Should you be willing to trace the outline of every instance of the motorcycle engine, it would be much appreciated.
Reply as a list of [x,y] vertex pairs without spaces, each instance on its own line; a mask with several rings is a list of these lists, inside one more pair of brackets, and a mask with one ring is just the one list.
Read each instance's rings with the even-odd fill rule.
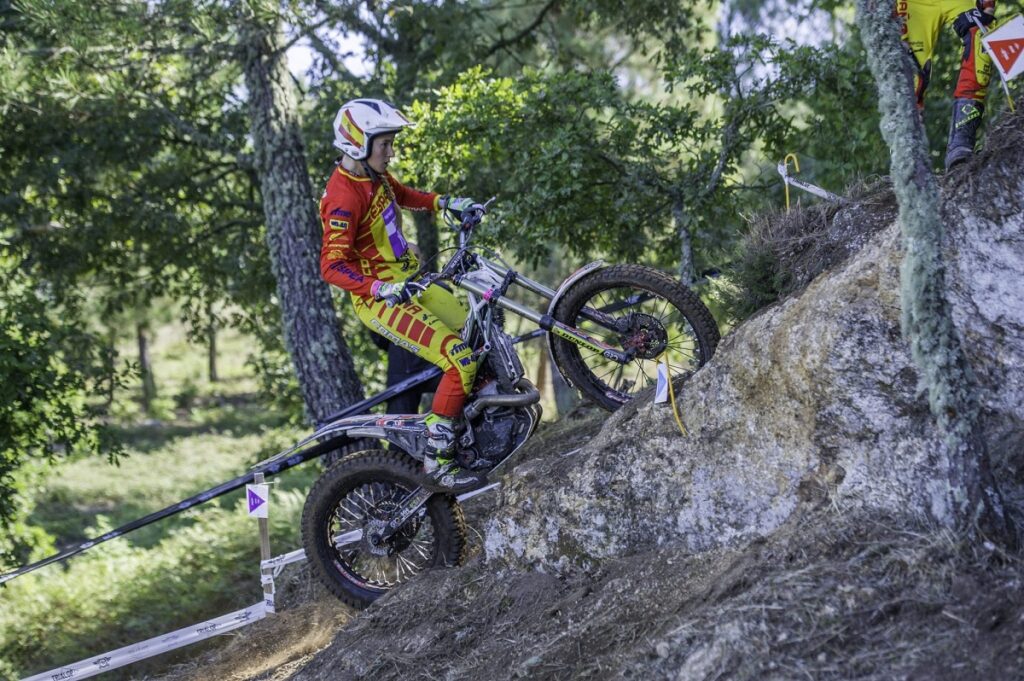
[[501,461],[515,449],[530,432],[532,418],[529,412],[521,408],[497,407],[490,407],[473,421],[460,438],[460,450],[458,458],[460,465],[473,469],[491,468]]

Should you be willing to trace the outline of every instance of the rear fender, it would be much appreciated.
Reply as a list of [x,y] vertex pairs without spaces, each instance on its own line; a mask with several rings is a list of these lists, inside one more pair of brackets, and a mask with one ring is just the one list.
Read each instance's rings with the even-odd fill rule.
[[354,439],[361,438],[369,438],[389,442],[417,460],[423,460],[423,445],[421,435],[424,429],[423,415],[360,415],[345,418],[326,424],[317,431],[317,436],[333,436],[344,434]]
[[[573,272],[570,276],[563,281],[556,291],[550,302],[547,312],[548,315],[552,315],[558,303],[571,286],[586,276],[601,269],[606,266],[603,260],[599,260],[587,264]],[[556,337],[549,332],[546,336],[549,355],[551,362],[556,368],[564,381],[571,386],[572,384],[562,369],[555,361],[553,350],[554,341]]]

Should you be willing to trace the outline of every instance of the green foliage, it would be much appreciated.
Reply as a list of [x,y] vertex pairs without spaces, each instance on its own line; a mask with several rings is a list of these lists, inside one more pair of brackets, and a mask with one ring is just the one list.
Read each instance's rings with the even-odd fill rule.
[[113,459],[120,449],[109,438],[96,410],[89,407],[87,397],[100,384],[120,381],[102,344],[78,327],[74,318],[61,319],[52,314],[53,301],[32,285],[20,271],[4,268],[5,287],[0,295],[0,516],[4,529],[0,547],[5,558],[24,557],[33,544],[33,533],[19,516],[24,510],[23,491],[14,482],[14,471],[31,459],[53,460],[75,449],[106,451]]
[[[605,150],[593,142],[599,138],[600,119],[593,117],[618,99],[610,76],[577,74],[554,79],[532,71],[517,79],[492,77],[481,69],[470,70],[453,85],[440,91],[436,106],[415,103],[410,111],[421,124],[402,138],[402,162],[412,183],[446,192],[498,197],[494,221],[497,239],[512,245],[519,255],[537,261],[546,257],[553,245],[569,245],[578,255],[592,245],[636,254],[643,247],[640,233],[627,244],[616,243],[632,213],[608,210],[613,201],[630,207],[619,186],[608,178],[614,167],[601,158]],[[517,173],[509,173],[513,166],[522,169]]]
[[[222,614],[260,599],[256,526],[243,512],[241,490],[83,553],[63,566],[52,565],[4,585],[0,615],[0,657],[9,667],[0,667],[0,678],[16,678]],[[280,417],[252,400],[253,381],[246,377],[241,357],[248,341],[234,333],[221,337],[224,356],[222,381],[214,384],[188,378],[200,370],[205,357],[200,348],[187,346],[180,324],[155,329],[153,350],[156,362],[171,369],[161,389],[171,395],[192,383],[196,394],[194,405],[171,422],[119,423],[111,427],[127,449],[117,468],[86,454],[60,458],[52,467],[41,460],[22,467],[15,476],[36,549],[26,560],[36,560],[52,553],[55,545],[94,536],[246,472],[247,467],[289,446],[304,432],[280,425]],[[317,471],[315,463],[288,471],[274,479],[273,548],[279,553],[298,547],[298,519],[305,492]],[[176,659],[173,653],[113,674],[123,677],[163,668]]]
[[[866,106],[862,133],[843,137],[840,110],[848,97],[868,87],[870,77],[844,78],[843,71],[852,65],[850,55],[834,48],[806,48],[757,36],[743,36],[714,47],[695,46],[676,57],[664,74],[666,85],[679,93],[668,101],[656,102],[628,95],[609,71],[537,71],[526,68],[516,77],[501,77],[481,67],[467,71],[451,86],[439,89],[430,102],[419,101],[410,108],[419,126],[402,134],[402,169],[412,184],[482,197],[497,196],[495,239],[532,263],[543,259],[558,245],[579,257],[602,253],[621,260],[648,260],[668,268],[679,267],[681,231],[695,236],[698,269],[727,260],[743,224],[738,215],[765,207],[765,196],[758,185],[748,186],[752,157],[780,158],[793,148],[836,157],[834,164],[821,163],[821,172],[846,183],[857,173],[879,169],[877,153],[862,165],[843,160],[865,156],[842,153],[878,142],[876,109]],[[840,81],[843,85],[836,94],[818,95]]]

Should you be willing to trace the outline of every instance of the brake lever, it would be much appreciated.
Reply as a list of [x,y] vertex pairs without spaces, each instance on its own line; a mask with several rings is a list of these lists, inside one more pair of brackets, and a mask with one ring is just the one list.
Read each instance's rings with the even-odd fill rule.
[[461,229],[467,231],[480,224],[483,217],[491,206],[496,200],[497,196],[493,196],[478,207],[478,209],[468,211],[463,214]]
[[461,225],[461,229],[464,231],[469,231],[482,222],[483,212],[475,210],[465,212]]

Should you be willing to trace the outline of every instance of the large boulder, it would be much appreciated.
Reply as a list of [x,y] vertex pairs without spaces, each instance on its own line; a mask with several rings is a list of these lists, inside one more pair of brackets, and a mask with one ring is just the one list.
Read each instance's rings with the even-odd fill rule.
[[[668,543],[679,543],[697,552],[771,534],[806,502],[829,502],[839,509],[943,516],[948,480],[940,458],[941,442],[900,327],[899,267],[903,254],[898,223],[879,231],[841,264],[814,279],[806,290],[759,313],[729,334],[710,363],[682,387],[679,405],[688,433],[682,436],[668,407],[641,400],[612,415],[597,438],[575,453],[521,464],[505,481],[501,505],[486,527],[486,559],[554,571],[593,568],[602,561]],[[944,179],[947,279],[954,318],[982,391],[986,439],[1000,479],[1012,499],[1017,493],[1016,472],[1024,461],[1024,191],[1024,146],[1019,115],[1001,128],[1005,144],[998,154],[981,156]],[[832,224],[845,219],[841,210]]]

